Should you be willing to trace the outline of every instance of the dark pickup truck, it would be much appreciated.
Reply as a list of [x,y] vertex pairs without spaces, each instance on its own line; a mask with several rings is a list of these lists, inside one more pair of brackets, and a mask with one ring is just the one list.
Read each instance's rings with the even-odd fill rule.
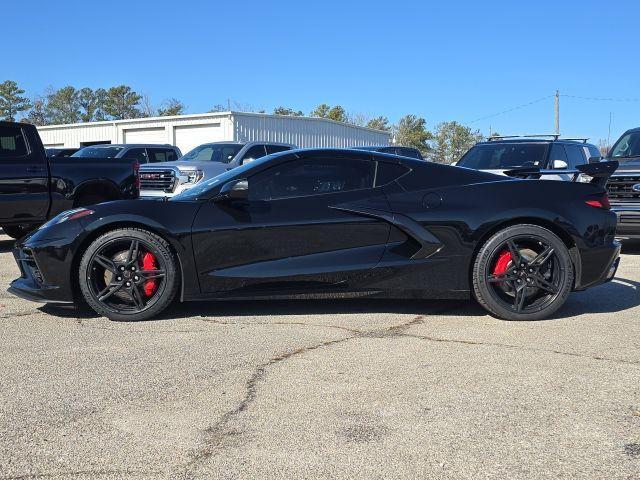
[[625,132],[614,144],[607,156],[607,160],[616,160],[620,163],[618,168],[608,181],[607,188],[612,210],[618,215],[618,221],[616,233],[619,237],[640,239],[640,128],[635,128]]
[[137,198],[139,194],[139,164],[132,159],[96,159],[47,157],[38,133],[35,127],[29,124],[9,122],[0,122],[0,226],[6,234],[14,238],[19,238],[61,212],[73,208],[112,200]]

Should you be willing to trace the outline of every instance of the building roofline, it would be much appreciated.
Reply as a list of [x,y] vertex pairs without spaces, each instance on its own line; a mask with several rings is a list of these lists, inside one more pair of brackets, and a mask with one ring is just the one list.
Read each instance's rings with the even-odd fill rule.
[[283,115],[272,114],[252,112],[243,112],[231,111],[230,114],[232,115],[248,116],[271,117],[291,119],[301,119],[315,121],[328,122],[340,125],[372,132],[390,135],[393,133],[389,131],[375,129],[367,127],[344,122],[337,121],[332,119],[320,117],[307,116]]
[[142,123],[152,121],[158,121],[184,119],[208,118],[223,117],[233,115],[231,111],[224,112],[211,112],[195,114],[168,116],[144,117],[140,118],[116,120],[109,120],[101,121],[66,124],[62,124],[39,126],[36,128],[44,130],[60,128],[77,128],[86,126],[117,125]]
[[115,125],[138,124],[147,122],[204,118],[202,119],[239,116],[270,117],[300,120],[327,122],[356,129],[388,135],[393,135],[390,131],[379,130],[320,117],[284,115],[277,115],[264,113],[231,111],[225,111],[223,112],[212,112],[170,116],[162,116],[117,120],[110,120],[79,123],[38,126],[38,130],[49,130],[65,128],[78,128],[88,126],[102,126]]

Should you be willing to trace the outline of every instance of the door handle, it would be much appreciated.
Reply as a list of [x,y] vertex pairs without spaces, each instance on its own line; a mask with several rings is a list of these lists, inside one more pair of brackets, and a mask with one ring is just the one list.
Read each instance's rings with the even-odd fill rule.
[[47,170],[43,167],[27,167],[26,170],[27,173],[42,173],[46,171]]

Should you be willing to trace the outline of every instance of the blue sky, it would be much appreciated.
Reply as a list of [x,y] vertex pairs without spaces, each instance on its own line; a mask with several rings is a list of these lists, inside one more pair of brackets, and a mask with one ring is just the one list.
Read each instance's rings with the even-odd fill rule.
[[[490,126],[501,133],[552,132],[554,125],[552,96],[557,88],[561,93],[578,97],[628,99],[634,101],[608,101],[561,97],[561,130],[564,135],[606,138],[612,113],[611,141],[627,128],[640,126],[640,62],[638,58],[640,1],[548,1],[526,2],[492,1],[407,2],[339,1],[209,1],[121,0],[99,1],[44,0],[26,3],[10,2],[3,7],[3,17],[23,20],[3,22],[3,51],[0,80],[14,79],[33,96],[52,86],[100,87],[124,83],[145,94],[156,104],[172,96],[184,101],[190,113],[202,112],[227,101],[269,111],[280,104],[308,112],[319,103],[342,104],[349,112],[387,116],[393,121],[410,112],[424,117],[430,127],[444,120],[456,120],[487,132]],[[477,120],[544,97],[538,103],[497,116]],[[7,48],[8,39],[16,39],[16,48]]]

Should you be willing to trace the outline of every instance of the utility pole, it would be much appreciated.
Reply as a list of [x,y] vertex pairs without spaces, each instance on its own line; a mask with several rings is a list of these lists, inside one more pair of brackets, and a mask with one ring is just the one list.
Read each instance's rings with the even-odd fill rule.
[[555,97],[555,131],[556,135],[560,135],[559,111],[559,101],[560,97],[559,90],[556,90]]

